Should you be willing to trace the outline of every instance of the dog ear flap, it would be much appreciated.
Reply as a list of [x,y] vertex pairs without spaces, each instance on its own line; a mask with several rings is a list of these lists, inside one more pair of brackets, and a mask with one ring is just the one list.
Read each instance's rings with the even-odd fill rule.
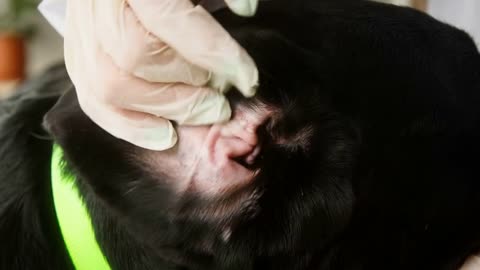
[[48,132],[55,138],[55,140],[61,144],[62,138],[66,138],[66,133],[75,132],[76,128],[71,125],[76,124],[82,119],[83,112],[81,112],[74,89],[71,89],[61,96],[57,102],[45,115],[43,121],[43,125]]

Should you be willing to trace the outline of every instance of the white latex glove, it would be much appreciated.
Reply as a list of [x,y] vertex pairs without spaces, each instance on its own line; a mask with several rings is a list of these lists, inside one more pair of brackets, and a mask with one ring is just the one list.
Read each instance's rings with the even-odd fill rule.
[[[253,61],[237,43],[211,16],[203,7],[194,5],[188,0],[68,0],[64,30],[65,46],[65,61],[70,76],[76,88],[80,104],[85,113],[98,125],[113,135],[141,147],[154,150],[163,150],[172,147],[177,141],[176,133],[170,120],[186,125],[201,125],[225,121],[229,119],[231,113],[229,105],[222,92],[233,85],[246,96],[253,96],[258,80],[258,72]],[[239,5],[234,3],[245,2],[241,0],[230,1],[230,6],[239,11]],[[247,5],[254,12],[256,0]]]
[[480,257],[479,255],[475,255],[470,257],[469,257],[465,263],[460,269],[461,270],[479,270],[480,268]]

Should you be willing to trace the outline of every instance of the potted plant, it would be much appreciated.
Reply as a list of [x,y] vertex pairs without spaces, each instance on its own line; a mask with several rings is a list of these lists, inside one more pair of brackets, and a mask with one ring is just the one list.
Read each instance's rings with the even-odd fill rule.
[[25,67],[26,63],[25,54],[25,41],[33,32],[34,26],[31,20],[33,15],[39,3],[39,0],[8,0],[0,15],[0,81],[16,81],[24,79],[25,75]]

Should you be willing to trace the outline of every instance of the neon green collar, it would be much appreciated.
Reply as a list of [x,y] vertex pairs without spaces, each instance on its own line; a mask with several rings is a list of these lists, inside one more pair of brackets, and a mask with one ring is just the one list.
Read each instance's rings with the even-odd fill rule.
[[57,217],[63,238],[76,270],[110,270],[110,267],[97,242],[89,214],[83,202],[78,193],[77,187],[74,183],[74,176],[64,171],[63,150],[58,146],[54,144],[52,155],[51,172],[53,197]]

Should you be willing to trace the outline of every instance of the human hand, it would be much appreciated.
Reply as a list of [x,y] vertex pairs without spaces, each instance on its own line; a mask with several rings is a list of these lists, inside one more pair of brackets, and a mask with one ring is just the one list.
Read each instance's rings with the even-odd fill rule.
[[[80,105],[84,111],[94,122],[112,135],[144,148],[155,150],[163,150],[172,147],[177,141],[176,133],[170,119],[182,125],[205,125],[229,120],[231,112],[228,102],[222,93],[232,85],[246,96],[254,95],[258,79],[258,72],[253,61],[237,43],[213,18],[203,7],[194,5],[188,0],[68,0],[65,29],[65,59],[68,71],[75,86]],[[241,0],[231,0],[226,3],[239,13]]]

